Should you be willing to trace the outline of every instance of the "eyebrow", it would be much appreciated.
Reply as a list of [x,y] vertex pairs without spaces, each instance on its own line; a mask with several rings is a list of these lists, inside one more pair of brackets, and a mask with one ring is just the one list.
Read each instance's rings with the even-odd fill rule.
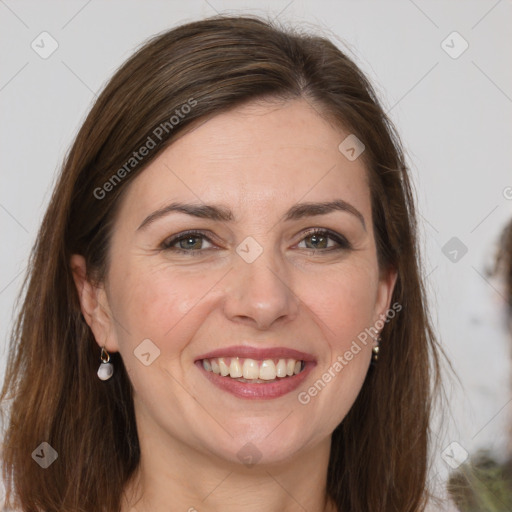
[[[156,220],[174,212],[181,213],[200,218],[208,219],[216,221],[229,222],[234,220],[234,216],[229,208],[223,206],[189,203],[174,202],[164,207],[159,209],[148,215],[137,229],[137,231],[145,228]],[[291,207],[283,216],[281,220],[285,221],[298,220],[302,218],[327,214],[336,211],[343,211],[351,214],[359,220],[366,232],[366,225],[364,217],[356,208],[349,203],[341,199],[327,202],[310,202],[297,204]]]

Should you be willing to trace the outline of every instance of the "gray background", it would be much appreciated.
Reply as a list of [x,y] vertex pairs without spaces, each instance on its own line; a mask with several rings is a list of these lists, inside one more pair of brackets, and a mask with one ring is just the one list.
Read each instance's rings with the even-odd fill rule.
[[[142,1],[27,2],[0,0],[0,146],[1,162],[0,213],[1,252],[0,277],[0,377],[5,367],[7,335],[13,320],[13,309],[31,249],[58,169],[71,142],[99,90],[115,70],[147,37],[176,25],[221,12],[266,14],[292,24],[315,28],[347,49],[375,84],[383,104],[401,133],[416,187],[429,292],[440,338],[462,382],[447,381],[450,403],[447,429],[435,433],[438,439],[433,476],[444,477],[449,467],[441,451],[456,440],[455,458],[487,446],[499,459],[508,455],[509,438],[508,425],[511,421],[510,338],[505,326],[503,284],[486,276],[485,270],[491,263],[500,231],[512,214],[512,174],[510,170],[512,138],[512,60],[511,1],[496,1],[309,1],[223,2],[219,0],[182,2]],[[40,44],[43,30],[59,43],[57,50],[45,60],[30,45]],[[469,46],[458,58],[451,58],[463,48],[463,40],[451,33],[456,30]],[[456,236],[455,246],[445,245]]]

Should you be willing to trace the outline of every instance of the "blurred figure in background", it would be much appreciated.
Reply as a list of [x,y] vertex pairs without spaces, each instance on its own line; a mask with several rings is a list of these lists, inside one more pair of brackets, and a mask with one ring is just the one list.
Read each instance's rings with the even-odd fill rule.
[[[461,512],[512,512],[512,449],[509,449],[509,456],[505,462],[498,462],[489,451],[483,450],[479,452],[467,462],[460,466],[457,471],[452,474],[448,482],[448,491]],[[490,276],[503,278],[504,283],[504,295],[506,307],[506,323],[508,330],[512,334],[512,219],[502,231],[494,264],[490,272]],[[512,421],[510,431],[510,445],[512,448]]]

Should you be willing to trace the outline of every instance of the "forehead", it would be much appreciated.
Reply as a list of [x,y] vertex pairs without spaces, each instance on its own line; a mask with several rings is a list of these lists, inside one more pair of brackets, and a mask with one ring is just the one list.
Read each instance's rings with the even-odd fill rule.
[[281,202],[302,199],[309,201],[334,199],[341,197],[358,202],[368,202],[367,174],[362,158],[350,162],[337,147],[350,133],[326,121],[310,102],[301,99],[283,102],[271,101],[250,103],[200,122],[192,129],[175,141],[135,178],[126,193],[125,202],[141,214],[151,207],[157,207],[170,200],[194,200],[228,203],[241,211],[250,207],[266,210],[270,207],[275,208]]

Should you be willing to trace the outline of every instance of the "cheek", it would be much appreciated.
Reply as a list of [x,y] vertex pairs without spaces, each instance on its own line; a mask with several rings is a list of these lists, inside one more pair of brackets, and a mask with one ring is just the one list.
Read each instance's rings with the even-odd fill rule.
[[[168,404],[168,411],[184,410],[189,402],[189,395],[183,392],[183,386],[187,379],[186,371],[194,371],[182,364],[182,355],[202,324],[217,295],[216,285],[222,277],[222,273],[202,273],[179,269],[172,269],[167,265],[160,264],[155,266],[141,265],[126,273],[119,272],[115,277],[116,287],[112,289],[112,296],[116,298],[116,313],[115,330],[124,364],[137,395],[141,397],[146,407],[152,410],[155,416],[159,417],[162,400]],[[136,358],[142,341],[149,338],[158,350],[149,345],[150,358],[154,360],[147,366]]]
[[374,320],[376,299],[378,281],[377,270],[370,262],[363,262],[355,265],[348,265],[336,271],[331,271],[322,276],[317,275],[315,280],[305,279],[302,286],[302,291],[299,295],[320,321],[318,322],[333,351],[338,354],[344,352],[358,336],[372,325]]
[[308,388],[301,389],[298,399],[300,404],[310,408],[311,413],[322,417],[321,435],[329,435],[348,413],[359,393],[366,377],[371,357],[372,339],[368,336],[367,331],[373,324],[375,302],[377,290],[377,272],[371,264],[359,265],[348,266],[330,274],[323,279],[315,279],[315,286],[308,286],[304,283],[302,298],[317,319],[316,323],[322,331],[323,338],[328,346],[329,355],[319,363],[317,377]]
[[[216,273],[200,273],[186,270],[174,271],[164,264],[146,268],[141,265],[135,270],[113,277],[117,285],[112,294],[117,299],[115,303],[116,318],[127,328],[116,330],[121,336],[120,345],[136,345],[146,338],[152,339],[162,351],[173,352],[181,350],[195,330],[197,322],[204,313],[203,309],[216,294],[215,285],[220,279]],[[170,345],[169,340],[174,341]]]

